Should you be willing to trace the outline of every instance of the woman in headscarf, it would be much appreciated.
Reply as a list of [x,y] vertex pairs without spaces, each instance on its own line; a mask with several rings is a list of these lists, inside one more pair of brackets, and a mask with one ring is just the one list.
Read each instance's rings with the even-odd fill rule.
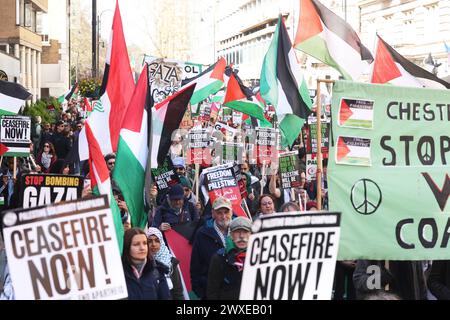
[[156,228],[149,228],[146,233],[149,249],[149,254],[152,256],[154,260],[162,264],[168,268],[169,272],[166,276],[171,295],[173,300],[185,300],[181,278],[180,274],[178,270],[179,261],[171,254],[165,243],[161,232]]
[[170,294],[168,285],[165,274],[169,272],[169,269],[154,259],[152,255],[149,255],[149,249],[147,237],[145,232],[138,228],[133,228],[126,231],[124,237],[124,242],[122,260],[128,294],[128,299],[133,300],[170,300]]

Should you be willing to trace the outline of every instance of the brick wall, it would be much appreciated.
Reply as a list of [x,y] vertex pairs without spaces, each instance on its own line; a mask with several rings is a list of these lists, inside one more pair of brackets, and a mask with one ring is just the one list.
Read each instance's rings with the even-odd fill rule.
[[43,46],[42,55],[42,64],[58,64],[61,59],[61,56],[59,52],[61,45],[57,40],[50,40],[50,46]]

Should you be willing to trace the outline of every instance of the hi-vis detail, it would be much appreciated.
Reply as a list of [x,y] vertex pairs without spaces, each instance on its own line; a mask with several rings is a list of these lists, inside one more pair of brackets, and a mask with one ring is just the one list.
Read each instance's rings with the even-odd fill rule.
[[7,152],[2,155],[4,156],[28,157],[30,153],[31,133],[31,120],[29,117],[17,116],[2,116],[0,123],[0,143],[4,145],[7,148]]

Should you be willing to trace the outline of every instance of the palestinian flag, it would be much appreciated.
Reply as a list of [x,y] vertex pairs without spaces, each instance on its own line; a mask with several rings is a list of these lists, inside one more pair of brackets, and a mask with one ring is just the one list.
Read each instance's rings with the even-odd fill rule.
[[217,93],[223,86],[225,82],[224,75],[225,70],[227,63],[224,58],[220,58],[216,63],[211,66],[206,70],[196,77],[182,81],[182,86],[196,84],[196,88],[194,92],[190,101],[191,105],[195,105],[199,103],[207,98],[211,95]]
[[88,123],[85,124],[86,134],[89,145],[89,153],[90,157],[89,160],[91,184],[94,195],[107,195],[109,199],[111,210],[113,217],[120,253],[122,254],[124,230],[123,227],[120,210],[112,194],[111,180],[108,169],[100,148],[99,144],[94,135]]
[[351,99],[343,98],[341,101],[339,111],[339,126],[348,127],[368,129],[373,129],[374,109],[374,101],[370,100],[355,99]]
[[253,117],[263,122],[267,122],[264,116],[264,110],[260,103],[254,96],[248,97],[245,95],[240,85],[236,79],[234,74],[232,74],[229,80],[225,98],[223,103],[225,106]]
[[69,101],[73,96],[77,91],[78,93],[78,83],[75,83],[71,88],[71,89],[59,97],[58,100],[59,103],[63,103],[65,101],[63,100]]
[[[87,120],[96,138],[99,142],[103,154],[108,154],[116,151],[123,120],[129,103],[133,94],[135,86],[131,70],[123,29],[118,1],[117,0],[113,21],[111,37],[108,49],[104,75],[101,92],[102,111],[95,110]],[[80,161],[86,160],[89,156],[87,143],[85,129],[80,132],[79,145]]]
[[336,163],[338,164],[366,166],[371,166],[371,140],[369,139],[357,137],[349,137],[340,136],[338,139],[336,153]]
[[20,111],[21,107],[25,105],[26,100],[28,100],[32,95],[21,85],[16,83],[0,80],[0,116],[5,115],[16,115]]
[[298,136],[305,121],[311,112],[311,108],[312,104],[308,89],[305,82],[287,31],[281,16],[278,21],[277,27],[268,51],[264,59],[260,80],[260,90],[262,98],[268,103],[275,107],[280,127],[284,137],[284,146],[291,146]]
[[185,290],[187,294],[191,296],[194,294],[192,290],[190,272],[190,265],[192,249],[193,238],[199,222],[195,221],[185,223],[173,226],[170,230],[163,232],[168,245],[174,256],[180,261],[179,265]]
[[119,140],[118,148],[113,176],[115,180],[122,192],[128,208],[131,213],[131,223],[133,227],[145,228],[147,221],[147,215],[144,209],[144,195],[145,171],[148,155],[148,123],[146,105],[149,101],[148,91],[148,65],[146,64],[142,72],[134,93],[125,116]]
[[388,83],[400,86],[421,87],[437,89],[450,89],[450,84],[431,73],[409,61],[401,55],[390,46],[378,35],[378,40],[376,53],[371,80],[372,83]]
[[298,49],[332,67],[339,71],[346,80],[357,80],[373,60],[371,53],[361,42],[357,34],[348,23],[334,13],[316,0],[300,0],[300,14],[297,32],[294,45],[296,49]]
[[151,133],[151,139],[149,139],[151,144],[150,151],[151,149],[151,168],[155,169],[164,163],[165,158],[169,151],[171,143],[172,133],[179,128],[181,122],[187,109],[188,105],[196,86],[195,82],[194,84],[189,86],[166,99],[152,108]]

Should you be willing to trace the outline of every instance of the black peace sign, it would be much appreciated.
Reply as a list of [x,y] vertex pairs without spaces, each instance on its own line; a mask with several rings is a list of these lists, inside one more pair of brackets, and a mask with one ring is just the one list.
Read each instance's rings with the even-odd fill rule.
[[[359,213],[365,215],[369,215],[375,213],[379,207],[381,203],[382,199],[382,194],[381,190],[377,184],[373,181],[369,179],[361,179],[354,184],[351,191],[351,202],[354,209]],[[371,194],[370,199],[369,198],[368,189],[379,191],[375,194]],[[356,199],[355,199],[358,194],[360,196]],[[363,196],[361,200],[361,195]]]

